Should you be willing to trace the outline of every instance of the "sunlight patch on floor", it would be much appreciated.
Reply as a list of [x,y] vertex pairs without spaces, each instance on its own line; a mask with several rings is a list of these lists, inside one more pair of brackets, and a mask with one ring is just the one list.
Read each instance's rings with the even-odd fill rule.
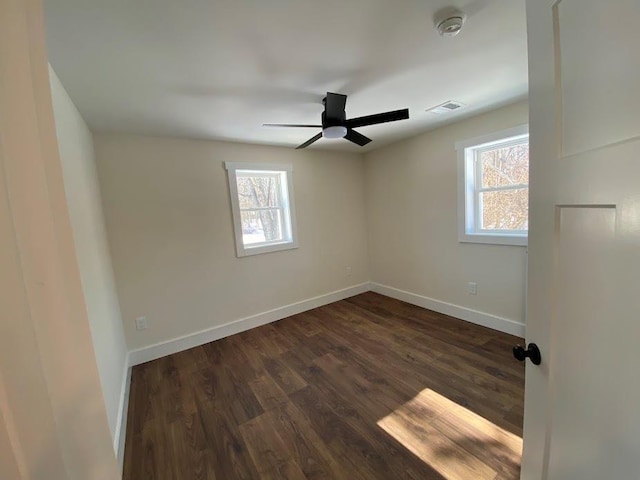
[[499,465],[499,461],[491,462],[491,458],[516,465],[520,463],[522,447],[522,439],[469,410],[430,389],[425,389],[413,398],[377,422],[378,426],[393,437],[415,455],[436,470],[448,480],[473,480],[494,479],[498,473],[491,465]]

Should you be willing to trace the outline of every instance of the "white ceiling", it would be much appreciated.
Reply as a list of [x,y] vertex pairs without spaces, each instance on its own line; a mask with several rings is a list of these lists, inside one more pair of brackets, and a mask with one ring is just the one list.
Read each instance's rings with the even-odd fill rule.
[[[524,0],[73,0],[44,0],[50,62],[90,127],[95,131],[138,133],[296,146],[318,132],[311,129],[280,129],[261,127],[262,123],[320,123],[321,101],[327,91],[348,94],[347,118],[409,107],[410,120],[358,129],[375,141],[361,149],[344,140],[320,140],[311,148],[333,148],[350,151],[366,151],[484,110],[525,98],[527,90],[526,30]],[[470,14],[463,30],[456,38],[441,38],[432,26],[435,11],[453,5]],[[468,105],[458,113],[439,116],[424,110],[451,99]]]

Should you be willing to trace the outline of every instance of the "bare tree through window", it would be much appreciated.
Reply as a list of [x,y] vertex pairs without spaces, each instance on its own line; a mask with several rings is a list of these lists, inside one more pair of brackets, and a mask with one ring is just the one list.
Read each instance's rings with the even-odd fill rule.
[[280,190],[280,175],[256,174],[243,174],[237,176],[237,181],[243,236],[247,244],[255,243],[270,242],[281,240],[283,236],[283,232]]
[[528,194],[529,172],[529,143],[520,143],[515,145],[478,152],[477,163],[480,184],[478,189],[481,217],[481,226],[482,230],[524,231],[528,230]]

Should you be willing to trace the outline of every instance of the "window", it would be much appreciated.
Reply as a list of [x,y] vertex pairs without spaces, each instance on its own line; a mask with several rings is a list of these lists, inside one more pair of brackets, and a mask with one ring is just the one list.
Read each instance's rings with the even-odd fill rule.
[[528,227],[529,142],[528,125],[523,125],[515,128],[456,144],[458,152],[458,174],[459,178],[458,203],[459,242],[469,242],[514,245],[527,245]]
[[254,164],[226,162],[225,166],[227,170],[232,209],[237,253],[238,257],[295,248],[297,247],[293,196],[292,173],[292,166],[285,165]]

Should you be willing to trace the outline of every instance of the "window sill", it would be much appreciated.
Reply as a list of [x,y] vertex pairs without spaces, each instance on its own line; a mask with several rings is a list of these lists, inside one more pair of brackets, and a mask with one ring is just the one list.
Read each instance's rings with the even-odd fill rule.
[[243,257],[273,252],[294,249],[298,248],[297,242],[286,242],[274,244],[255,247],[242,247],[238,248],[237,253],[237,257]]
[[528,244],[528,236],[516,235],[508,235],[500,234],[502,235],[484,234],[466,234],[466,233],[459,236],[459,243],[470,243],[489,244],[498,245],[521,246],[526,247]]

